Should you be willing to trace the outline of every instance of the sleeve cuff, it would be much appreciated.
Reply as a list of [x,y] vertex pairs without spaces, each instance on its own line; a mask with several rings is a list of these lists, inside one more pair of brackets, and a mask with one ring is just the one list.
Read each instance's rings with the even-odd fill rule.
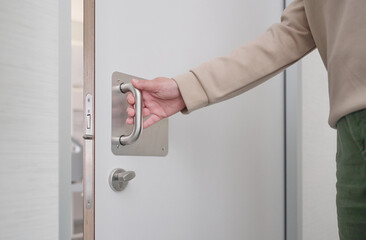
[[184,101],[186,106],[186,108],[182,110],[182,113],[187,114],[197,109],[204,107],[208,105],[208,98],[198,79],[196,77],[192,72],[188,72],[188,73],[183,74],[173,78],[176,82],[177,84]]

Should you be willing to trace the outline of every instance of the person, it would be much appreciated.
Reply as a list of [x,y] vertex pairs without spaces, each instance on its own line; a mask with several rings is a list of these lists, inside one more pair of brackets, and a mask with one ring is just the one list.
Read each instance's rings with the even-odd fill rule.
[[[132,85],[141,90],[144,102],[143,113],[144,117],[150,116],[144,123],[145,128],[178,112],[188,113],[192,111],[238,95],[262,83],[317,48],[328,72],[330,107],[329,122],[330,126],[337,129],[337,185],[337,194],[336,199],[339,235],[341,240],[355,240],[366,239],[366,44],[366,0],[294,0],[283,12],[280,23],[273,24],[265,33],[252,41],[236,49],[228,56],[220,57],[204,63],[184,74],[173,78],[160,77],[149,81],[139,80],[133,80]],[[128,115],[127,124],[132,124],[135,113],[133,106],[135,100],[131,94],[126,98],[130,105],[127,110]]]

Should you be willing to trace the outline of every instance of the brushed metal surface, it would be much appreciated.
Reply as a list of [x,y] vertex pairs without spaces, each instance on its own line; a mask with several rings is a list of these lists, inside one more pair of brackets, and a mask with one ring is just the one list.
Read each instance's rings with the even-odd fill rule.
[[135,99],[135,103],[134,106],[136,113],[134,119],[134,123],[132,132],[128,135],[121,135],[119,141],[122,145],[128,145],[132,144],[138,140],[142,133],[143,129],[143,124],[142,103],[142,97],[141,93],[138,89],[134,88],[132,84],[130,83],[123,83],[121,84],[120,85],[120,89],[121,93],[126,94],[130,91],[132,93]]
[[127,186],[129,181],[135,178],[136,175],[134,171],[124,171],[126,170],[119,168],[115,168],[111,173],[109,177],[109,184],[112,190],[116,192],[119,192],[124,190]]
[[121,93],[120,86],[123,83],[130,83],[132,79],[144,79],[138,77],[118,72],[114,72],[112,75],[112,121],[111,144],[111,149],[114,155],[143,156],[166,156],[168,152],[168,119],[164,119],[146,129],[137,141],[130,145],[121,145],[119,140],[121,135],[129,135],[133,130],[133,126],[128,125],[125,123],[128,116],[126,112],[128,105],[126,98],[128,94]]
[[[85,97],[84,106],[85,110],[84,111],[84,129],[85,133],[83,137],[85,139],[84,144],[85,151],[84,154],[84,174],[83,178],[84,184],[84,203],[87,210],[91,210],[93,206],[94,200],[94,193],[93,188],[94,174],[93,167],[94,169],[93,152],[93,141],[94,126],[93,122],[94,116],[94,102],[92,93],[87,93]],[[85,86],[91,83],[86,81],[85,81]]]

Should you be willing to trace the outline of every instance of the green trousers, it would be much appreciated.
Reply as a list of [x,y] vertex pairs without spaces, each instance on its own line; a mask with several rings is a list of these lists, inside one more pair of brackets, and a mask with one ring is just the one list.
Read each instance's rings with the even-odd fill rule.
[[337,165],[337,195],[336,199],[338,219],[338,223],[340,240],[366,240],[366,109],[355,112],[348,115],[339,120],[337,124],[337,155],[336,159]]

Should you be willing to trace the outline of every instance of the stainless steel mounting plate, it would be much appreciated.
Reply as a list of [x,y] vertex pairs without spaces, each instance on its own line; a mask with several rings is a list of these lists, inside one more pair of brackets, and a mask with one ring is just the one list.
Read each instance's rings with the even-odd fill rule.
[[126,110],[128,106],[126,98],[128,94],[125,94],[120,91],[120,84],[125,83],[130,83],[132,79],[137,79],[144,80],[142,78],[118,72],[114,72],[112,75],[112,121],[111,144],[111,149],[114,155],[142,156],[166,156],[168,152],[168,119],[164,119],[146,129],[144,129],[142,134],[137,141],[130,145],[120,145],[119,139],[121,135],[129,135],[134,127],[126,124],[127,115]]

